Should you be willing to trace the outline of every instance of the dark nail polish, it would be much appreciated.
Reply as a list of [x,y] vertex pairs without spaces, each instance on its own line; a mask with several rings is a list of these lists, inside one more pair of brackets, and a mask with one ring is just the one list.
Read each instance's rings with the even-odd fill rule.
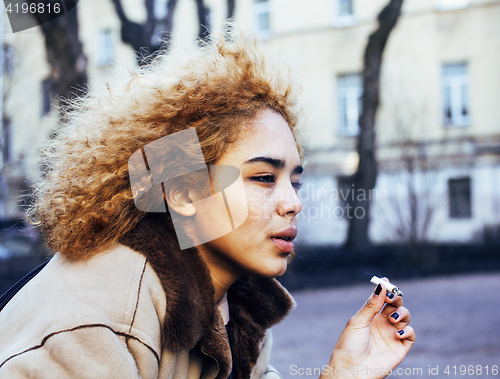
[[376,288],[374,293],[376,294],[374,295],[379,295],[381,293],[382,287],[379,283]]
[[398,319],[400,315],[396,312],[394,313],[389,317],[391,317],[395,320],[396,320]]
[[388,292],[386,296],[390,299],[393,299],[394,298],[394,294],[390,292]]
[[404,334],[404,330],[399,330],[398,333],[399,335],[403,335]]

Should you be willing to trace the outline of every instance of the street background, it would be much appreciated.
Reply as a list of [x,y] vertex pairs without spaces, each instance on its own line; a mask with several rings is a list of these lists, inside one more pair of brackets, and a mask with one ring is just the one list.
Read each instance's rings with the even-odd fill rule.
[[[500,274],[471,274],[441,277],[392,281],[404,292],[404,306],[411,311],[411,325],[416,331],[416,341],[406,358],[398,367],[406,371],[409,375],[397,375],[396,371],[389,377],[402,378],[408,377],[431,378],[500,378],[500,371],[496,376],[491,373],[492,366],[500,367]],[[281,323],[273,328],[274,347],[271,362],[285,378],[311,378],[319,375],[292,375],[298,372],[298,368],[320,368],[328,362],[335,343],[345,324],[365,302],[375,287],[367,279],[366,284],[357,284],[351,287],[344,286],[335,288],[297,291],[292,293],[297,305],[296,309]],[[474,375],[460,375],[460,365],[474,366]],[[434,368],[438,367],[438,375],[429,375],[429,367]],[[482,374],[476,373],[477,366],[482,366]],[[451,370],[449,376],[444,371],[448,365]],[[486,376],[486,366],[489,366],[490,373]],[[455,376],[453,366],[457,366]],[[422,369],[421,373],[415,369]]]

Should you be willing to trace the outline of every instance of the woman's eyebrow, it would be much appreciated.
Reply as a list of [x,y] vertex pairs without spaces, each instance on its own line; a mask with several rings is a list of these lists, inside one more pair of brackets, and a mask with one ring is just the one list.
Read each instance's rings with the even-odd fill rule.
[[301,165],[299,165],[295,167],[292,173],[293,174],[301,174],[304,170],[303,166]]
[[[261,156],[257,157],[255,157],[248,160],[244,162],[244,164],[261,163],[265,163],[270,165],[275,168],[279,169],[283,169],[285,167],[285,163],[283,160],[279,159]],[[294,169],[292,173],[295,174],[301,174],[303,171],[303,166],[299,165],[294,168]]]
[[259,163],[266,163],[278,169],[282,169],[285,167],[285,163],[283,160],[279,159],[272,158],[268,157],[260,156],[259,157],[255,157],[248,160],[244,162],[244,164]]

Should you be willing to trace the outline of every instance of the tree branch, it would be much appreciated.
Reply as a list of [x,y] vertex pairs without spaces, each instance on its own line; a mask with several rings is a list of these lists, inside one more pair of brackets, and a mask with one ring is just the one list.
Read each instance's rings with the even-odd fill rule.
[[[140,24],[130,21],[124,12],[121,0],[112,0],[121,23],[121,37],[122,41],[130,45],[136,53],[136,58],[139,65],[147,65],[156,56],[159,51],[168,50],[173,23],[173,14],[178,0],[169,0],[166,5],[167,9],[166,17],[162,20],[156,20],[154,12],[154,0],[145,0],[145,5],[147,13],[147,19],[145,23]],[[161,25],[161,38],[157,40],[153,40],[156,28]],[[158,34],[160,31],[156,31]]]
[[[121,37],[122,41],[130,45],[136,53],[140,53],[137,56],[138,63],[140,64],[142,60],[141,56],[145,48],[148,52],[151,41],[151,27],[148,27],[148,23],[142,25],[129,20],[125,13],[120,0],[112,0],[113,3],[118,16],[121,22]],[[148,36],[147,30],[150,32]],[[150,18],[148,14],[148,21]]]

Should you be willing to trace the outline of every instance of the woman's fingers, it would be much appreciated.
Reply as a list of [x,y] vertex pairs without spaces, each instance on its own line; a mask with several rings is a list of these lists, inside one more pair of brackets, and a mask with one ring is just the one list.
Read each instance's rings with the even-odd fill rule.
[[395,307],[398,307],[402,305],[403,303],[403,298],[390,292],[387,292],[386,299],[386,303],[391,305]]
[[[386,299],[385,300],[386,304],[380,313],[387,318],[391,324],[393,324],[397,331],[398,338],[407,341],[411,341],[412,344],[415,339],[415,334],[413,329],[408,325],[411,319],[411,315],[407,308],[403,307],[403,298],[387,291]],[[389,282],[388,278],[383,278],[383,280]]]
[[[402,329],[410,323],[411,317],[410,312],[404,307],[399,307],[395,310],[386,316],[388,316],[389,323],[390,322],[398,329]],[[385,308],[384,310],[382,313],[385,313]]]
[[[387,292],[387,296],[386,303],[393,305],[394,307],[398,307],[402,305],[403,303],[403,298],[391,292]],[[388,283],[390,283],[389,279],[385,277],[381,279]]]
[[370,325],[373,319],[380,311],[384,305],[386,300],[386,291],[384,287],[379,284],[375,289],[371,295],[367,300],[362,308],[351,318],[350,323],[352,324],[354,323],[358,326],[362,327],[366,327]]
[[409,349],[413,344],[414,343],[416,338],[414,330],[411,326],[408,325],[403,328],[395,332],[396,333],[396,337],[401,340],[405,347]]

